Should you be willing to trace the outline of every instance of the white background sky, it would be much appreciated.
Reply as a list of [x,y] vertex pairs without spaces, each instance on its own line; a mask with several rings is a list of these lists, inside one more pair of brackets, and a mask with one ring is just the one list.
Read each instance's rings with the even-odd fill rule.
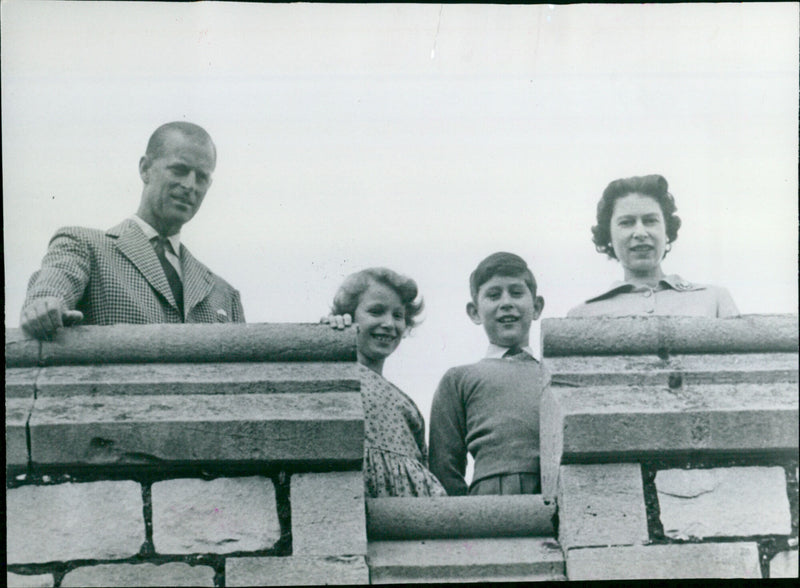
[[416,278],[427,305],[426,320],[387,362],[385,374],[416,400],[427,420],[434,387],[447,367],[476,360],[485,352],[486,336],[465,316],[469,273],[482,258],[498,249],[515,252],[529,260],[546,301],[544,317],[558,317],[623,275],[619,265],[596,253],[590,239],[596,203],[609,180],[657,172],[667,177],[684,223],[663,270],[729,288],[742,313],[797,312],[798,3],[531,6],[25,2],[2,1],[2,118],[6,325],[16,327],[28,277],[38,267],[52,233],[63,224],[108,228],[136,210],[142,189],[136,166],[152,130],[169,120],[189,120],[207,128],[220,152],[214,182],[197,217],[182,230],[182,240],[198,258],[240,290],[248,322],[314,322],[327,311],[336,288],[347,273],[382,264]]

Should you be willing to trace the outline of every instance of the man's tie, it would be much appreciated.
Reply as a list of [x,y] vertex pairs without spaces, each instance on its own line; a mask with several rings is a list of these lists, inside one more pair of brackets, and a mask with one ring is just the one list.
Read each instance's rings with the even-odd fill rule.
[[166,237],[158,236],[153,239],[153,245],[169,284],[183,320],[183,289],[182,282],[175,267],[170,263],[165,254],[165,249],[169,248],[170,252],[174,252],[170,243]]

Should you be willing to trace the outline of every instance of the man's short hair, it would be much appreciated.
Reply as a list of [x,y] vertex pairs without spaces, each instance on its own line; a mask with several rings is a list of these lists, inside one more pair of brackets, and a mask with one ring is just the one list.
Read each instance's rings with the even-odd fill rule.
[[524,259],[512,253],[504,252],[497,252],[484,259],[470,275],[470,291],[473,302],[477,303],[478,293],[481,286],[495,276],[505,276],[522,277],[534,298],[536,297],[537,285],[535,278]]
[[182,121],[174,121],[162,125],[155,130],[151,136],[148,142],[145,154],[151,160],[160,157],[163,153],[166,137],[172,132],[178,132],[187,137],[192,138],[200,142],[207,142],[212,148],[215,163],[216,161],[216,148],[209,134],[201,127],[193,123]]

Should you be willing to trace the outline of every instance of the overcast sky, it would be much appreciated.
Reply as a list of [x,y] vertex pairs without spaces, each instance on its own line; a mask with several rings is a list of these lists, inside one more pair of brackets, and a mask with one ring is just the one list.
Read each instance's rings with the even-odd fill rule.
[[480,359],[487,339],[465,316],[469,273],[482,258],[498,249],[516,252],[529,260],[546,301],[543,317],[558,317],[622,276],[620,265],[596,253],[590,238],[596,203],[609,180],[658,172],[668,179],[684,224],[663,268],[690,280],[727,286],[743,314],[797,312],[798,3],[629,5],[361,5],[193,3],[32,2],[2,1],[2,118],[6,325],[16,327],[28,277],[39,265],[51,234],[63,224],[108,228],[137,210],[141,189],[137,166],[151,131],[169,120],[189,120],[207,128],[220,153],[214,181],[200,212],[182,231],[183,242],[198,258],[240,290],[248,322],[311,322],[326,314],[337,286],[348,273],[381,264],[416,278],[427,305],[426,320],[387,363],[385,375],[416,400],[427,419],[434,388],[447,367]]

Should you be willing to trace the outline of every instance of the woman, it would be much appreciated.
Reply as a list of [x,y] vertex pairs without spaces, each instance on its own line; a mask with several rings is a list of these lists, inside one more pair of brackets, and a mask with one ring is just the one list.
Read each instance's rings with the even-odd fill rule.
[[446,496],[446,492],[434,475],[428,470],[424,420],[417,407],[409,397],[382,377],[384,362],[395,350],[402,339],[416,323],[415,319],[423,308],[415,281],[385,268],[370,268],[348,276],[338,290],[334,298],[331,316],[321,319],[340,329],[354,321],[357,332],[357,361],[367,367],[362,378],[362,396],[365,415],[365,445],[364,468],[366,494],[371,497],[396,496]]
[[665,275],[661,268],[661,262],[671,248],[681,224],[680,218],[674,214],[677,209],[666,179],[659,174],[615,180],[609,184],[597,206],[597,225],[592,227],[593,238],[597,251],[619,261],[624,268],[624,281],[615,283],[603,293],[570,310],[567,317],[647,315],[678,315],[720,317],[736,316],[740,313],[727,290],[715,286],[691,283],[674,274]]

